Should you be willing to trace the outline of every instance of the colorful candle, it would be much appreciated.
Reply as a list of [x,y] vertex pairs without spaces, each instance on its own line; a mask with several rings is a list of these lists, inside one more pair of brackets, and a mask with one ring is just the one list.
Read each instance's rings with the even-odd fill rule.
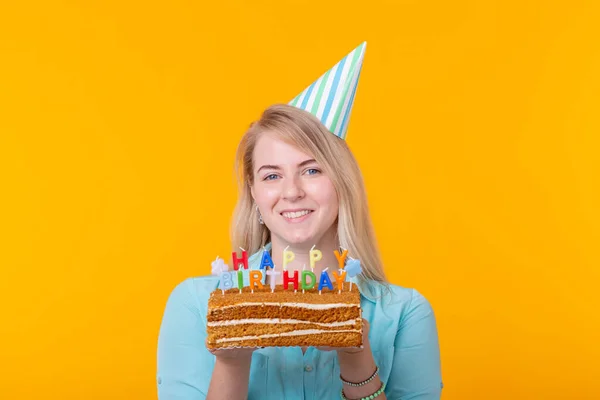
[[[315,272],[303,270],[301,276],[302,276],[301,280],[303,292],[303,294],[305,289],[308,290],[312,289],[315,285],[317,280],[316,275],[313,273]],[[310,284],[308,281],[307,283],[307,278],[310,278]]]
[[216,276],[220,276],[222,272],[224,272],[228,270],[228,265],[223,262],[225,261],[218,256],[217,256],[216,260],[211,263],[211,274]]
[[287,250],[287,249],[289,246],[283,251],[283,270],[285,271],[287,268],[287,264],[294,260],[295,256],[295,254],[291,251]]
[[271,291],[273,294],[276,285],[277,275],[279,275],[282,273],[277,271],[274,269],[271,270],[267,270],[266,273],[267,276],[270,276],[270,283]]
[[319,250],[314,249],[315,246],[312,247],[309,254],[310,266],[311,270],[314,271],[315,265],[316,262],[321,260],[322,258],[322,252]]
[[338,269],[344,269],[346,256],[348,251],[346,250],[344,250],[341,256],[337,250],[335,250],[334,253],[335,256],[338,261]]
[[321,294],[322,287],[326,285],[329,289],[329,290],[333,290],[333,286],[328,274],[327,273],[328,268],[325,268],[322,273],[320,279],[318,289],[320,294]]
[[243,272],[242,270],[238,270],[237,273],[237,277],[238,283],[239,293],[242,293],[242,289],[244,285]]
[[[348,276],[350,277],[354,277],[356,276],[362,272],[362,267],[361,269],[360,261],[355,259],[350,258],[346,264],[345,271],[346,271]],[[352,282],[350,282],[350,291],[352,287]]]
[[237,252],[232,252],[233,266],[233,267],[236,272],[239,268],[240,264],[242,264],[245,270],[249,269],[248,268],[248,257],[247,253],[243,248],[242,251],[242,257],[238,258]]
[[224,291],[233,288],[233,282],[232,277],[230,272],[226,271],[221,273],[220,278],[220,287],[222,291],[223,296],[224,295]]
[[255,286],[255,284],[258,288],[262,289],[263,287],[262,280],[263,274],[262,276],[262,271],[258,270],[251,270],[249,274],[249,280],[252,294]]
[[337,284],[338,288],[338,293],[341,293],[341,291],[343,288],[343,283],[346,277],[346,271],[345,271],[341,269],[339,270],[339,274],[335,271],[333,271],[333,274]]
[[298,274],[298,270],[294,271],[293,278],[290,278],[289,273],[287,270],[283,272],[283,285],[286,290],[289,288],[289,283],[293,283],[294,290],[296,291],[298,288],[299,279]]
[[266,268],[267,267],[274,268],[274,264],[270,255],[268,251],[266,251],[266,248],[263,252],[260,267],[261,270]]

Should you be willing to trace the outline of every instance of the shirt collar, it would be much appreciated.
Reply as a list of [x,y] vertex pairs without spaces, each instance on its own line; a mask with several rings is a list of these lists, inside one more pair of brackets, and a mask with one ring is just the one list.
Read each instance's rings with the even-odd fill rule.
[[[363,277],[356,276],[347,278],[347,281],[352,283],[358,286],[362,297],[374,303],[375,303],[377,298],[381,295],[381,287],[382,285],[377,282],[372,281]],[[271,251],[272,246],[270,242],[264,246],[264,249],[259,250],[250,256],[248,260],[250,270],[251,269],[260,269],[260,265],[262,258],[263,251]]]

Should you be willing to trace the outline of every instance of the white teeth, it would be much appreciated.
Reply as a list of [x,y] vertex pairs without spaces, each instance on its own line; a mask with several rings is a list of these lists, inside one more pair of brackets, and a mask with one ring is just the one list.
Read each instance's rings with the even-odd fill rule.
[[282,213],[283,216],[287,218],[293,219],[294,218],[298,218],[307,214],[311,211],[308,210],[302,210],[304,211],[292,212],[286,212]]

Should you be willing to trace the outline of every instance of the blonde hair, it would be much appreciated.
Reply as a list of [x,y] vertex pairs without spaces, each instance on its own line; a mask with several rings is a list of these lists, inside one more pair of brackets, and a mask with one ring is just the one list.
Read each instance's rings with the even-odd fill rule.
[[337,192],[339,203],[339,210],[337,222],[337,236],[341,247],[348,250],[348,256],[360,260],[363,268],[363,278],[387,284],[368,208],[366,193],[361,172],[355,159],[345,141],[329,132],[325,126],[313,115],[296,107],[283,104],[276,104],[266,109],[258,121],[252,123],[240,142],[236,154],[235,171],[238,183],[239,197],[233,215],[230,234],[233,249],[244,248],[250,255],[259,250],[270,241],[270,232],[266,226],[259,223],[258,214],[251,193],[254,177],[253,152],[260,135],[267,131],[313,157],[331,180]]

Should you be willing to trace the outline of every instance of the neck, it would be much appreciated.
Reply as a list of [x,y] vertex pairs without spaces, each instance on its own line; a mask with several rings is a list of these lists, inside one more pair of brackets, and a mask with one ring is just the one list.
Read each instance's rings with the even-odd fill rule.
[[295,244],[288,244],[283,242],[277,238],[273,237],[272,242],[271,257],[276,266],[275,270],[282,273],[281,275],[277,275],[277,285],[283,282],[283,255],[284,250],[291,251],[295,254],[294,260],[287,264],[286,269],[293,272],[294,270],[302,271],[305,265],[307,270],[310,270],[310,253],[311,247],[322,252],[322,259],[315,263],[314,273],[319,276],[325,268],[329,267],[329,270],[337,269],[338,263],[336,256],[335,258],[334,250],[339,250],[339,245],[335,237],[336,230],[334,226],[330,231],[324,235],[317,243]]

